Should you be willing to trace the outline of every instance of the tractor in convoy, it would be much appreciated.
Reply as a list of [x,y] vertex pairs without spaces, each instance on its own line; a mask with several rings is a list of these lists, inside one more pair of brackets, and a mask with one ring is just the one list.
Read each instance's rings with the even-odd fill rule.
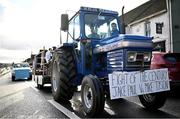
[[124,28],[123,22],[119,18],[117,12],[113,11],[96,8],[83,7],[70,19],[68,18],[68,14],[61,14],[61,30],[67,33],[67,39],[62,40],[65,41],[59,48],[57,48],[53,54],[52,63],[51,80],[53,97],[55,101],[61,102],[71,100],[74,93],[77,89],[77,86],[81,86],[81,98],[84,111],[88,117],[92,117],[104,111],[105,98],[109,96],[111,100],[115,99],[133,96],[139,96],[140,101],[144,107],[150,110],[154,110],[163,106],[166,100],[166,91],[170,90],[169,83],[168,73],[167,69],[160,69],[150,70],[151,59],[153,46],[152,37],[129,35],[125,34],[123,30]]
[[43,88],[45,84],[51,84],[51,79],[50,81],[51,75],[50,65],[47,64],[45,60],[45,54],[47,51],[47,50],[43,48],[44,49],[40,50],[38,54],[34,56],[33,64],[33,68],[31,69],[33,69],[32,74],[33,72],[33,79],[37,85],[38,90],[39,89],[42,89]]

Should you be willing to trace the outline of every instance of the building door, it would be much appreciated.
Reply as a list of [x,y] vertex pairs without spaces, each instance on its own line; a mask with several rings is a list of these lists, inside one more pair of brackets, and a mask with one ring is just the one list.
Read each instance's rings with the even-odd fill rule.
[[153,47],[154,51],[166,52],[165,43],[165,41],[159,41],[161,42],[157,42],[153,43]]

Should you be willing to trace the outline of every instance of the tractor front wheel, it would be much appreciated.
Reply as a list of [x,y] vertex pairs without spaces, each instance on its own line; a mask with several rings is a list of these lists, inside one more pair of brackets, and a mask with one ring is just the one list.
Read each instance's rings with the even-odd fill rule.
[[103,88],[99,79],[92,75],[87,75],[89,76],[85,76],[82,82],[81,95],[82,102],[84,110],[84,113],[85,111],[87,117],[93,117],[102,112],[103,112],[104,108],[105,101]]

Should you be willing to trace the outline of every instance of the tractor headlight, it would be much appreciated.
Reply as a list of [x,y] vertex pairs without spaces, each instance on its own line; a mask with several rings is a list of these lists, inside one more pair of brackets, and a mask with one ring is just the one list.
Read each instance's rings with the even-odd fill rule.
[[137,53],[135,52],[128,52],[128,62],[132,62],[136,61],[136,59]]
[[150,52],[146,52],[145,54],[144,52],[144,62],[149,62],[151,59],[151,53]]

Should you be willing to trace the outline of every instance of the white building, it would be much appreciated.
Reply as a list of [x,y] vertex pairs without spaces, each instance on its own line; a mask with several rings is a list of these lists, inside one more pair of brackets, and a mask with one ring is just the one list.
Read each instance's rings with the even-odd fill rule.
[[142,35],[149,36],[153,37],[154,47],[155,51],[156,50],[167,52],[180,52],[180,33],[179,29],[180,23],[179,17],[180,19],[180,15],[176,15],[180,10],[180,0],[150,0],[144,4],[132,10],[125,14],[124,15],[124,19],[126,27],[126,34]]

